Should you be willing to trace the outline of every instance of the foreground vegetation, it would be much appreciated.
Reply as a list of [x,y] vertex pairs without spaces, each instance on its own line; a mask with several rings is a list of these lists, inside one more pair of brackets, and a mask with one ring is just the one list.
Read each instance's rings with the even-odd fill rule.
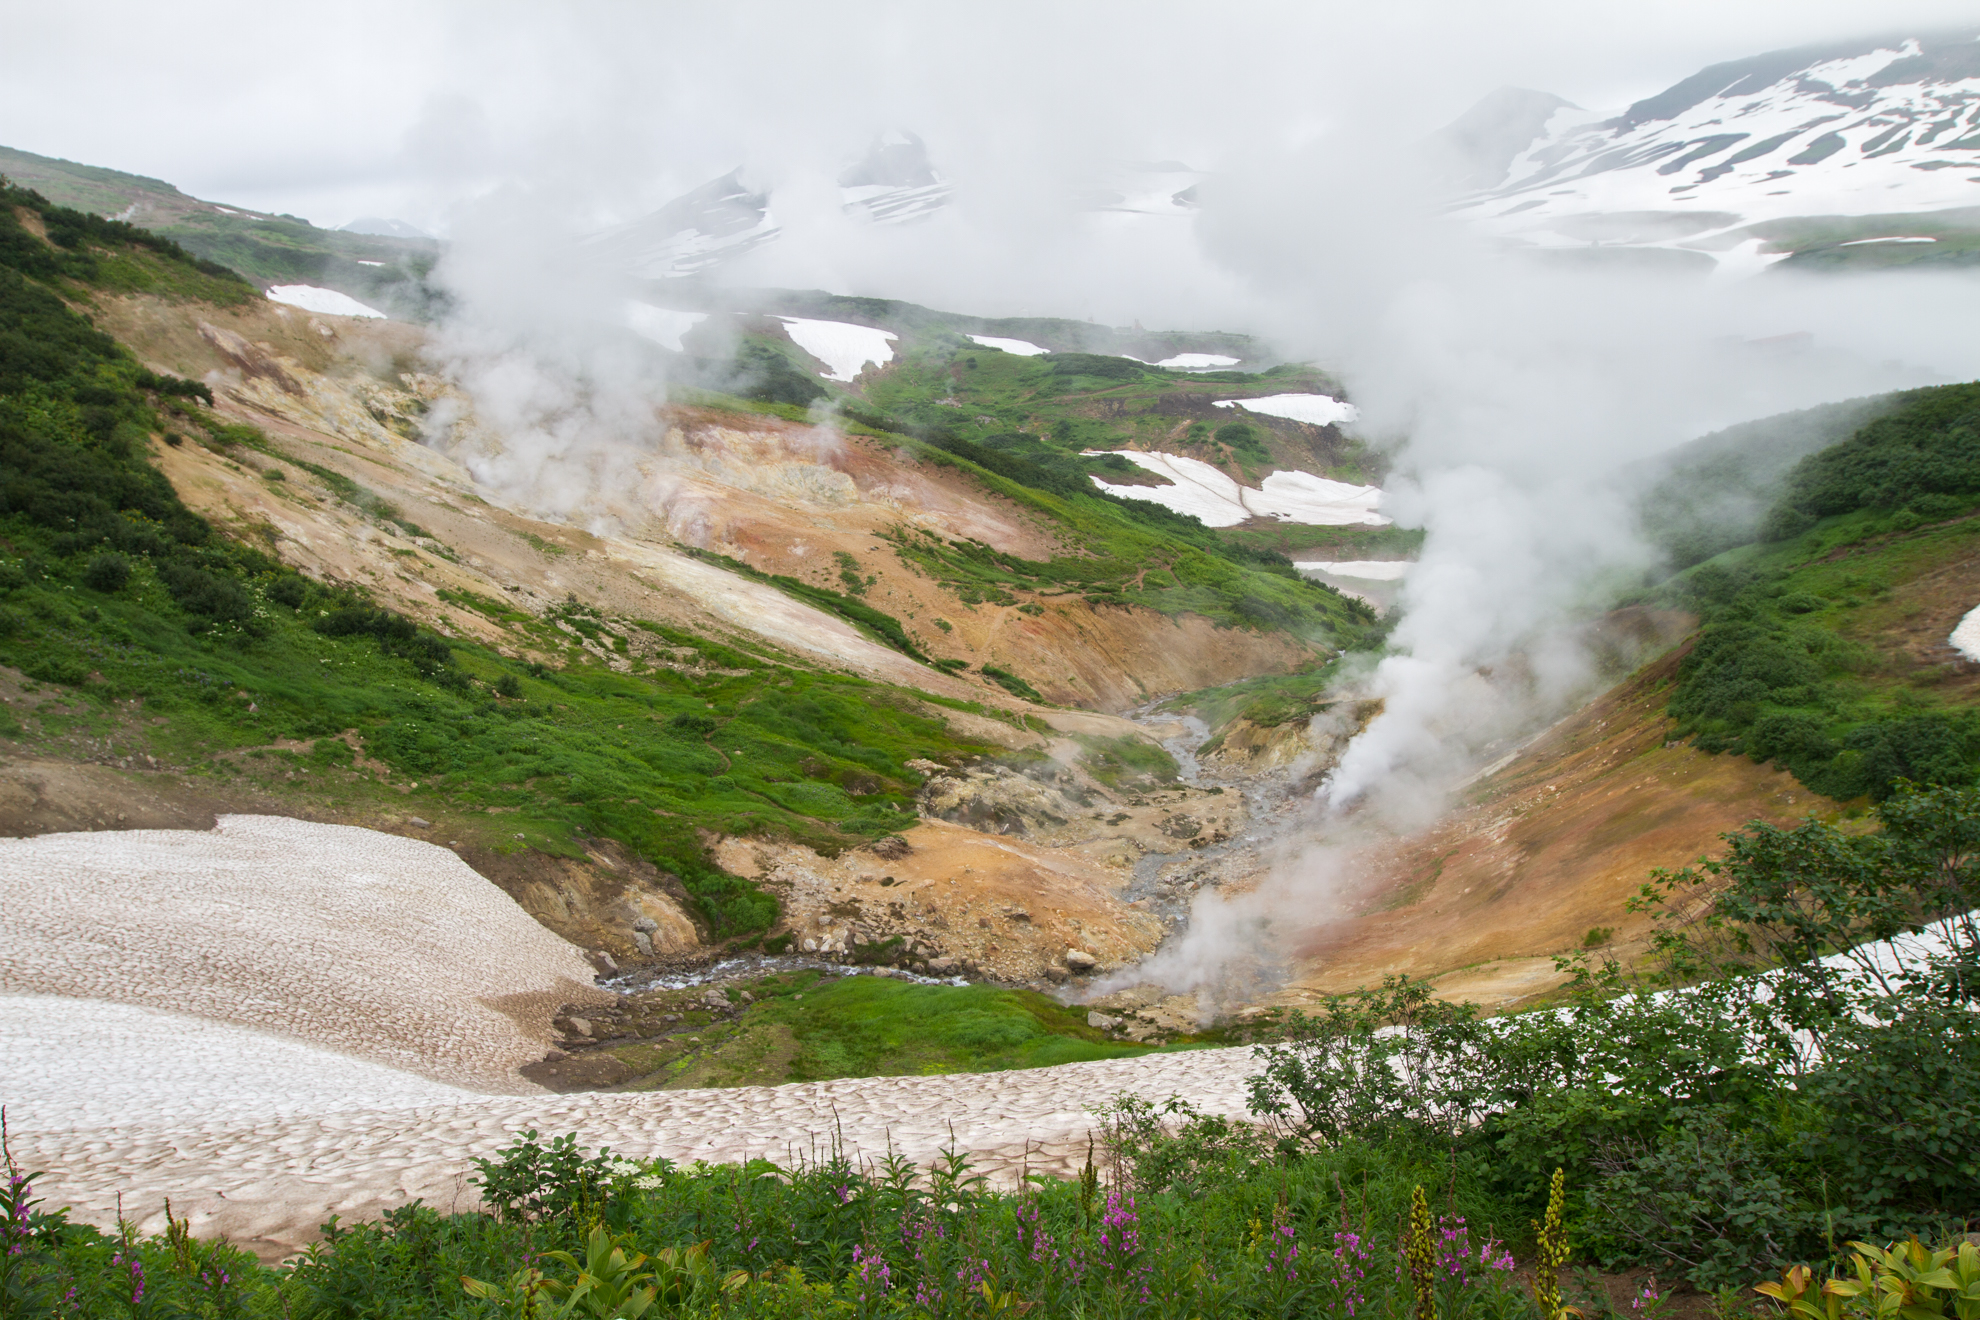
[[[1290,1019],[1257,1054],[1249,1123],[1126,1097],[1110,1104],[1083,1175],[991,1191],[955,1151],[928,1170],[821,1149],[792,1167],[631,1161],[528,1133],[480,1169],[487,1212],[454,1216],[413,1205],[368,1225],[329,1225],[321,1245],[276,1271],[225,1245],[97,1232],[32,1209],[32,1171],[14,1169],[0,1217],[9,1314],[379,1316],[908,1315],[1535,1317],[1656,1314],[1668,1300],[1653,1278],[1620,1305],[1588,1270],[1648,1267],[1664,1280],[1720,1293],[1721,1316],[1792,1302],[1805,1318],[1964,1316],[1980,1290],[1980,1256],[1903,1244],[1948,1241],[1980,1202],[1980,1044],[1972,1009],[1980,983],[1980,789],[1899,790],[1879,808],[1880,831],[1866,835],[1811,821],[1791,831],[1755,825],[1708,867],[1656,876],[1641,900],[1661,915],[1657,974],[1629,985],[1620,966],[1577,964],[1577,994],[1565,1008],[1489,1023],[1403,979]],[[1915,958],[1894,962],[1859,943],[1921,930],[1933,938]]]

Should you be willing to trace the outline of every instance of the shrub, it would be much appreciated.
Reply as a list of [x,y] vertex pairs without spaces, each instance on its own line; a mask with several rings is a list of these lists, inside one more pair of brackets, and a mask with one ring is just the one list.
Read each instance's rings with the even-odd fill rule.
[[105,553],[93,557],[83,570],[82,579],[85,585],[93,590],[109,594],[120,592],[128,583],[131,573],[131,563],[123,554]]
[[301,575],[286,574],[279,577],[268,586],[266,594],[270,601],[291,609],[300,609],[308,597],[308,583]]

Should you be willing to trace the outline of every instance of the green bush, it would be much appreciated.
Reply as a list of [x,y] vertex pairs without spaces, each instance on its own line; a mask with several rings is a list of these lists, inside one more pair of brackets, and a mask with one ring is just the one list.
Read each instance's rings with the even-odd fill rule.
[[131,574],[130,560],[121,554],[105,553],[93,557],[83,570],[82,577],[84,584],[93,590],[110,594],[122,591],[129,581]]

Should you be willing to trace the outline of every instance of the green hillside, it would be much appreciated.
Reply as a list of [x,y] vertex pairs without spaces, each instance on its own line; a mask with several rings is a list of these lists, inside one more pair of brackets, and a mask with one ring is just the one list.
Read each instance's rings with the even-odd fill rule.
[[[495,602],[468,602],[517,627],[535,628],[569,660],[560,670],[518,663],[484,647],[443,639],[371,604],[360,591],[311,583],[255,548],[223,537],[184,506],[147,457],[151,434],[246,456],[268,441],[207,411],[204,385],[155,376],[63,302],[130,286],[226,303],[253,290],[156,236],[55,207],[17,188],[0,195],[0,660],[58,691],[0,729],[19,746],[112,746],[221,780],[349,804],[390,794],[407,809],[501,812],[503,845],[577,856],[583,834],[616,838],[681,878],[715,929],[731,934],[763,929],[777,916],[774,900],[709,863],[698,830],[783,835],[830,852],[889,834],[913,819],[914,757],[953,762],[995,750],[953,736],[923,695],[817,669],[786,655],[728,645],[568,605],[552,620],[523,619]],[[666,668],[617,675],[568,644],[558,622],[622,652],[630,630],[644,628],[705,661],[701,678]],[[408,795],[353,770],[358,752],[387,767]],[[350,503],[376,499],[345,481]]]
[[1886,797],[1899,780],[1966,784],[1980,769],[1980,698],[1940,633],[1911,644],[1901,640],[1909,622],[1929,604],[1952,606],[1951,620],[1980,602],[1980,587],[1959,572],[1980,546],[1980,383],[1912,391],[1845,440],[1802,459],[1788,474],[1756,541],[1709,559],[1673,581],[1671,599],[1699,610],[1704,624],[1683,666],[1670,704],[1680,731],[1708,750],[1735,751],[1783,765],[1812,789],[1837,798]]
[[438,311],[437,293],[425,282],[440,252],[435,241],[363,235],[318,228],[296,216],[263,214],[194,199],[161,180],[0,147],[0,177],[36,192],[56,205],[96,216],[119,218],[173,241],[195,257],[222,264],[261,285],[301,283],[339,290],[392,314],[414,320],[428,320]]

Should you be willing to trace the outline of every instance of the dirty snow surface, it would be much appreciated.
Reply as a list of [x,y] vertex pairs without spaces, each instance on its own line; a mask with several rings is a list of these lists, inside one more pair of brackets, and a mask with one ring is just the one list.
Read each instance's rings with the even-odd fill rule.
[[1980,606],[1964,615],[1949,636],[1949,643],[1966,659],[1980,661]]
[[271,286],[265,294],[269,300],[311,312],[361,318],[386,319],[386,314],[361,303],[347,295],[337,291],[308,285]]
[[0,1087],[17,1159],[45,1172],[36,1192],[97,1226],[114,1225],[120,1200],[146,1231],[161,1231],[164,1197],[203,1234],[224,1234],[272,1259],[301,1247],[331,1214],[360,1220],[416,1198],[450,1209],[474,1206],[471,1159],[502,1149],[526,1126],[641,1158],[790,1160],[841,1141],[854,1158],[882,1158],[890,1148],[926,1165],[953,1139],[1002,1183],[1028,1169],[1072,1173],[1084,1158],[1095,1107],[1126,1091],[1157,1101],[1176,1093],[1213,1112],[1243,1113],[1249,1049],[1199,1051],[1005,1073],[851,1079],[768,1088],[558,1096],[537,1091],[513,1072],[550,1046],[549,1015],[559,1004],[605,998],[581,956],[443,847],[362,829],[259,816],[221,816],[216,830],[101,832],[0,840]]
[[1387,524],[1390,520],[1375,512],[1383,495],[1378,487],[1350,485],[1300,471],[1279,471],[1268,475],[1257,489],[1246,487],[1208,463],[1184,456],[1136,451],[1088,451],[1118,453],[1142,468],[1170,478],[1174,484],[1165,486],[1112,485],[1094,476],[1097,487],[1121,498],[1152,501],[1177,512],[1194,515],[1210,527],[1234,526],[1255,517],[1274,517],[1281,521],[1310,525]]
[[842,322],[780,317],[792,342],[829,368],[822,375],[827,379],[849,383],[856,379],[867,364],[884,365],[892,359],[895,334],[879,329]]
[[683,336],[707,318],[706,313],[688,312],[657,307],[643,302],[629,300],[625,305],[624,314],[627,326],[641,336],[673,352],[681,352],[683,348]]
[[1047,354],[1050,350],[1027,341],[1017,339],[978,335],[969,335],[968,338],[979,345],[1020,356],[1034,356]]
[[1415,561],[1394,560],[1390,561],[1294,561],[1294,568],[1304,571],[1316,571],[1336,576],[1376,581],[1396,581],[1404,577]]
[[1241,408],[1254,413],[1279,417],[1320,426],[1354,420],[1358,411],[1351,405],[1326,395],[1310,394],[1281,394],[1259,398],[1216,401],[1213,406],[1221,408]]
[[509,897],[444,847],[363,829],[262,816],[223,816],[214,831],[154,830],[58,834],[0,841],[0,994],[61,996],[151,1008],[284,1036],[313,1047],[483,1090],[535,1091],[514,1069],[543,1057],[556,1007],[596,992],[591,968],[578,950],[540,925]]

